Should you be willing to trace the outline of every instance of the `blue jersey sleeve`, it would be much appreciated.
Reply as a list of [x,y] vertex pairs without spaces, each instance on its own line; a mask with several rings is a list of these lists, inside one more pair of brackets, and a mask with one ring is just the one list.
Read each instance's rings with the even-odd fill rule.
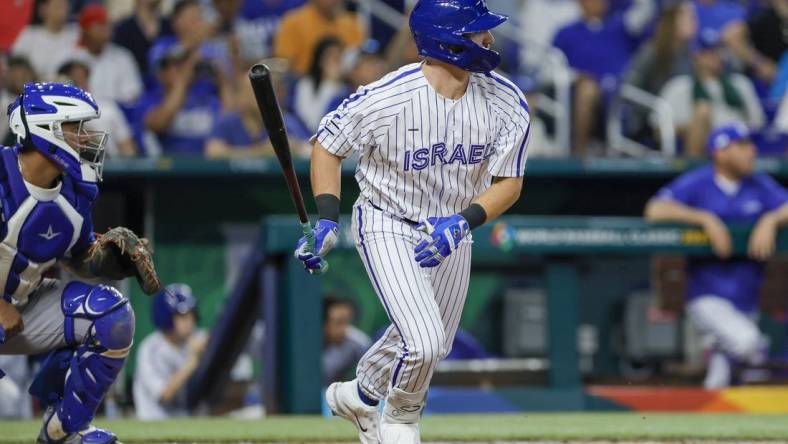
[[671,200],[689,206],[695,206],[695,190],[697,190],[699,183],[699,177],[696,171],[692,171],[681,176],[664,186],[655,194],[654,199],[661,200]]
[[764,206],[764,211],[772,211],[788,203],[788,191],[770,176],[766,174],[759,174],[755,176],[756,183],[759,185],[760,191],[761,201]]

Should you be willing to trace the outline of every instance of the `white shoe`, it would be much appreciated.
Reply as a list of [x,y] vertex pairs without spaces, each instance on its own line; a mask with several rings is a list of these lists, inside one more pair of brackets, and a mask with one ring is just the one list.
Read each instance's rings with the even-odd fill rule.
[[334,415],[342,417],[352,423],[358,431],[361,444],[380,444],[378,436],[379,419],[378,407],[365,404],[360,398],[358,392],[357,383],[354,379],[353,381],[332,383],[326,390],[326,400]]
[[421,444],[419,423],[425,403],[425,393],[408,393],[396,388],[390,388],[386,401],[383,414],[381,415],[379,428],[380,432],[379,437],[381,444]]
[[716,390],[725,388],[730,386],[732,377],[732,372],[730,360],[721,352],[714,352],[711,356],[708,363],[706,376],[704,382],[704,387],[708,390]]
[[380,434],[380,444],[421,444],[419,423],[406,424],[394,423],[388,423],[383,419],[382,419],[379,426]]

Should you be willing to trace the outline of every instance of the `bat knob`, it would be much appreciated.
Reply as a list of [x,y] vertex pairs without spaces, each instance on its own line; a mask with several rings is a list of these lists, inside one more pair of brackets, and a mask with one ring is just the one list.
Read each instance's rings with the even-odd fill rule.
[[264,78],[270,75],[270,68],[264,64],[258,64],[253,65],[250,69],[249,75],[250,79],[255,80]]

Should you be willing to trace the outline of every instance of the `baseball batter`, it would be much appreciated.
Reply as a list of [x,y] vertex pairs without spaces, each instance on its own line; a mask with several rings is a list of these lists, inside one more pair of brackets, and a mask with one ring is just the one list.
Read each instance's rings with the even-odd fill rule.
[[[489,30],[503,23],[507,17],[489,12],[484,0],[420,0],[410,18],[411,31],[424,62],[405,66],[360,89],[321,121],[312,156],[311,180],[320,218],[315,227],[315,252],[310,252],[302,237],[295,253],[308,270],[320,269],[320,260],[337,241],[340,187],[340,162],[354,152],[360,156],[355,174],[362,193],[353,208],[352,220],[357,249],[373,285],[392,323],[381,339],[374,344],[359,362],[356,380],[331,384],[325,396],[333,412],[356,425],[362,443],[420,443],[418,424],[435,365],[448,354],[462,313],[469,280],[473,229],[498,217],[520,198],[530,127],[529,108],[523,95],[513,83],[492,71],[502,60],[490,47],[494,39]],[[378,401],[386,399],[383,415],[378,416]]]

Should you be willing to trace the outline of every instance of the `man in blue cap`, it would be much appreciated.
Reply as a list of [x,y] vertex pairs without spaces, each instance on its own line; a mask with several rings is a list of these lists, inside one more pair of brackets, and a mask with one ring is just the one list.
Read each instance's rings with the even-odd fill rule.
[[145,420],[160,420],[176,416],[186,416],[187,412],[184,387],[198,366],[200,357],[206,345],[207,336],[197,329],[197,301],[188,285],[178,283],[169,285],[154,297],[151,307],[151,316],[157,331],[149,335],[141,343],[138,351],[133,391],[135,406],[138,419]]
[[[687,314],[699,331],[714,340],[715,348],[710,360],[704,385],[708,388],[720,388],[730,384],[732,363],[756,363],[764,358],[765,342],[756,324],[758,304],[757,300],[763,278],[763,262],[773,256],[778,228],[788,222],[788,192],[768,175],[753,171],[756,148],[750,140],[749,131],[742,124],[730,124],[713,129],[707,143],[708,154],[713,158],[712,164],[700,167],[684,174],[660,190],[648,203],[645,210],[645,217],[651,222],[677,222],[702,226],[709,238],[715,257],[691,259],[688,265]],[[733,256],[731,238],[727,227],[729,223],[754,223],[746,256]]]

